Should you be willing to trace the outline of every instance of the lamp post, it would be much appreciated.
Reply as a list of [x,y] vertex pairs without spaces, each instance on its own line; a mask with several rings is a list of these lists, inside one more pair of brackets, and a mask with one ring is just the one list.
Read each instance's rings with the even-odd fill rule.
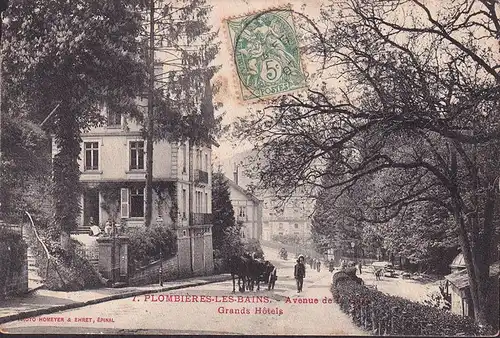
[[112,221],[112,230],[111,228],[112,244],[111,263],[111,270],[112,282],[115,283],[117,282],[116,267],[116,257],[116,228],[115,223],[116,222]]
[[159,276],[159,285],[162,286],[163,286],[163,258],[162,249],[160,249],[160,259]]

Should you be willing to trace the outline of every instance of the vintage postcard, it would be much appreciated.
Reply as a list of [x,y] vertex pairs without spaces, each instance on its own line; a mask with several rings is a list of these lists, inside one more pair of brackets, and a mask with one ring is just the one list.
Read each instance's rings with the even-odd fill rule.
[[499,331],[500,152],[500,3],[490,0],[216,0],[44,1],[0,0],[0,332],[7,334],[253,335],[392,336],[495,336]]

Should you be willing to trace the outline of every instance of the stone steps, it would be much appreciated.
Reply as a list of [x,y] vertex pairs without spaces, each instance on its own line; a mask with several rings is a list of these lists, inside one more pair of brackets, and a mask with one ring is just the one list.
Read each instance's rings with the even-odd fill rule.
[[88,234],[90,230],[90,226],[79,226],[77,229],[71,232],[73,234]]
[[39,284],[43,284],[44,280],[41,276],[39,269],[36,265],[36,258],[30,248],[28,247],[27,253],[28,271],[28,283],[30,287],[31,288],[36,287],[36,284],[41,285]]

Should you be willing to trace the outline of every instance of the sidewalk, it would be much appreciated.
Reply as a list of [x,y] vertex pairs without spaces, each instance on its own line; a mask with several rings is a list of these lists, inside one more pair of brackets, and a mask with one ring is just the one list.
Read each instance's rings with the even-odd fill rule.
[[218,275],[194,277],[181,280],[165,282],[161,288],[158,284],[134,287],[114,288],[102,288],[87,290],[69,292],[55,291],[40,289],[23,297],[19,297],[0,301],[0,324],[8,322],[42,315],[109,301],[151,293],[161,292],[191,287],[230,280],[230,274],[222,274]]

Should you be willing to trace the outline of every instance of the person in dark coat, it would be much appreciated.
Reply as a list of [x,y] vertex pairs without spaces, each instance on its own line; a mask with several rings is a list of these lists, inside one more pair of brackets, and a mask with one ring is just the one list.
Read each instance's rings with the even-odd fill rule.
[[297,291],[298,293],[302,292],[303,284],[303,280],[305,277],[305,272],[304,257],[303,255],[299,255],[297,262],[294,269],[294,276],[296,280],[297,286]]
[[317,259],[317,265],[316,263],[317,268],[317,272],[320,272],[321,266],[321,260],[319,259]]

